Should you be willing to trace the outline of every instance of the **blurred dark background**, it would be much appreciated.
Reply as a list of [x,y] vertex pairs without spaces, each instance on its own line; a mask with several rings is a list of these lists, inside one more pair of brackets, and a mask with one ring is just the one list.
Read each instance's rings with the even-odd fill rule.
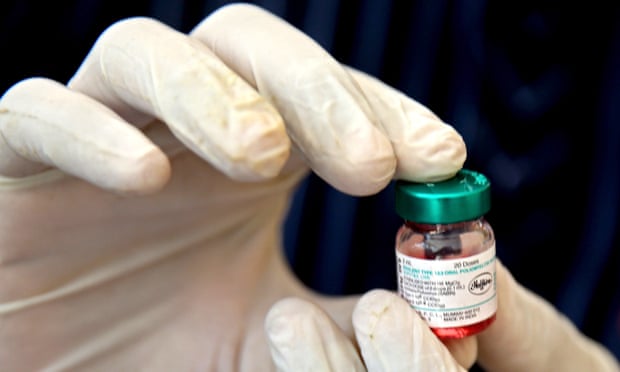
[[[619,265],[620,149],[620,2],[545,2],[428,1],[268,0],[252,2],[276,13],[310,35],[340,61],[374,75],[429,107],[464,136],[469,151],[466,167],[482,171],[492,180],[493,206],[487,217],[496,232],[498,255],[521,283],[550,301],[588,335],[600,341],[620,357],[620,274]],[[308,285],[326,294],[360,293],[376,287],[395,289],[394,236],[402,221],[394,214],[391,186],[377,195],[355,199],[333,189],[312,175],[299,187],[285,231],[286,253],[297,274]],[[66,83],[101,32],[114,21],[131,16],[152,16],[186,33],[206,15],[229,1],[106,0],[38,1],[4,0],[0,17],[0,93],[27,76],[46,76]]]

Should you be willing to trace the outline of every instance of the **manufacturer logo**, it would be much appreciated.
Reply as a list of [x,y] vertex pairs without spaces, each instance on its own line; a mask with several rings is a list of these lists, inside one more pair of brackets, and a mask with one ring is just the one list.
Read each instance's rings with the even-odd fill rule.
[[469,292],[475,295],[482,295],[486,293],[491,288],[493,281],[493,277],[491,273],[487,272],[480,274],[471,280],[468,286]]

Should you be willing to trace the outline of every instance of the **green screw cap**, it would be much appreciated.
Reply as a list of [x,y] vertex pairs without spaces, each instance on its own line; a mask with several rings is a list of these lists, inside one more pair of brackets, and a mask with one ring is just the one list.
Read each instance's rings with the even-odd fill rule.
[[462,169],[453,177],[444,181],[433,183],[417,183],[398,180],[395,185],[395,191],[396,212],[403,218],[409,221],[421,223],[436,224],[455,223],[479,218],[490,210],[490,183],[485,175],[471,170]]

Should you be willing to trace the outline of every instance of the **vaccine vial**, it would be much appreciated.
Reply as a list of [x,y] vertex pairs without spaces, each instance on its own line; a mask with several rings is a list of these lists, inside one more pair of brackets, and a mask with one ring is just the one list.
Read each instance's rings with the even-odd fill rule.
[[495,241],[494,232],[484,216],[490,209],[490,182],[483,174],[462,168],[452,179],[434,183],[417,183],[397,181],[395,185],[396,212],[405,220],[396,235],[396,251],[398,292],[421,316],[440,339],[461,338],[481,332],[494,321],[497,307],[495,260]]

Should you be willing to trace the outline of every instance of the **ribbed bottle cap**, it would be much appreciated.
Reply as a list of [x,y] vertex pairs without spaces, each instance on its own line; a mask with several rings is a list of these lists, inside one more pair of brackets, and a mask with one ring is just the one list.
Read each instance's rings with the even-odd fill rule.
[[396,212],[403,218],[409,221],[421,223],[436,224],[453,223],[470,220],[481,217],[490,210],[490,182],[483,174],[470,170],[462,169],[453,177],[444,181],[433,183],[416,183],[399,180],[395,185]]

